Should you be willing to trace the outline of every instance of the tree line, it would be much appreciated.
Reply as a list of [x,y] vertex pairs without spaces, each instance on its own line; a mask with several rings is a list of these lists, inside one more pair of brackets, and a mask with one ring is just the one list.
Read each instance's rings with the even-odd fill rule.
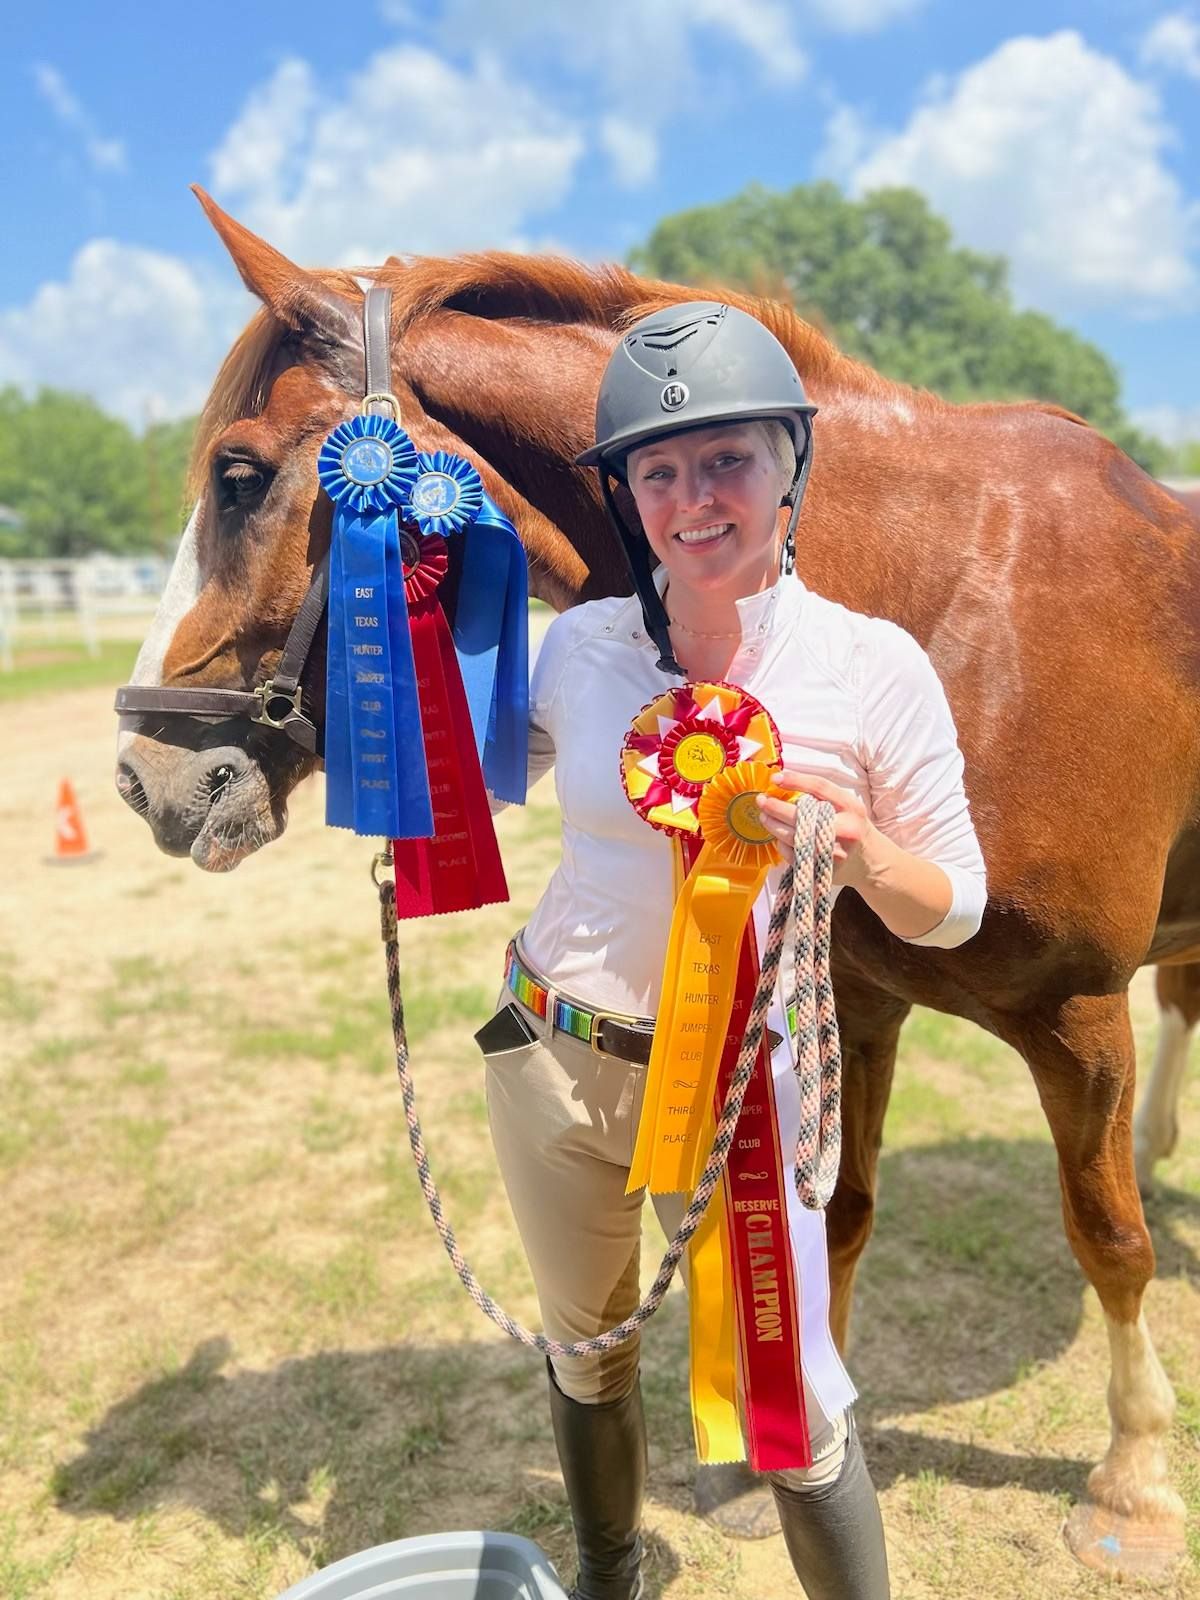
[[[628,261],[635,270],[686,284],[725,284],[791,300],[800,314],[824,329],[841,348],[891,377],[936,392],[955,402],[989,399],[1039,399],[1063,405],[1104,431],[1151,473],[1200,474],[1200,440],[1173,451],[1133,427],[1121,404],[1119,374],[1102,350],[1042,313],[1013,307],[1005,258],[955,246],[949,226],[914,189],[884,189],[852,201],[827,181],[776,192],[755,184],[728,200],[663,218]],[[129,553],[169,548],[180,526],[194,418],[153,425],[140,435],[85,396],[45,388],[31,398],[12,387],[0,391],[0,507],[16,513],[16,521],[0,514],[0,555],[76,556],[98,549]]]

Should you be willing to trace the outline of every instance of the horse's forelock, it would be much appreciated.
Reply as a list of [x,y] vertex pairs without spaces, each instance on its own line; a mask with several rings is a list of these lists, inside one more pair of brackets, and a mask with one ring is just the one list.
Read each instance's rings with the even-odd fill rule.
[[[260,415],[266,406],[278,354],[286,341],[304,337],[264,306],[258,309],[234,342],[222,364],[199,417],[189,463],[188,485],[190,498],[197,499],[203,489],[214,444],[228,426],[237,421]],[[350,298],[361,298],[362,292],[352,276],[343,271],[318,271],[310,275]]]

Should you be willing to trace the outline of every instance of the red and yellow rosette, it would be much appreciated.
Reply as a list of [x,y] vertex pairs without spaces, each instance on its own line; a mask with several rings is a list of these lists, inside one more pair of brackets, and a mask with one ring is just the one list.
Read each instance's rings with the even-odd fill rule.
[[[743,690],[724,683],[694,683],[674,689],[640,712],[622,750],[622,771],[627,797],[648,823],[670,834],[677,848],[677,893],[641,1120],[628,1189],[693,1190],[711,1149],[721,1106],[733,1075],[756,986],[758,965],[752,913],[767,872],[780,859],[756,805],[782,763],[778,730],[762,706]],[[800,1310],[787,1216],[785,1164],[778,1136],[769,1052],[760,1046],[722,1183],[689,1245],[690,1383],[697,1456],[705,1462],[747,1459],[760,1472],[807,1466],[812,1462],[801,1369]]]
[[669,691],[638,714],[622,750],[623,782],[630,801],[649,824],[674,836],[693,863],[676,899],[644,1100],[627,1192],[646,1186],[653,1193],[692,1191],[700,1177],[711,1141],[713,1093],[731,1017],[742,935],[769,868],[781,859],[757,812],[757,795],[770,789],[773,771],[782,765],[778,731],[765,709],[744,690],[725,683],[688,683]]

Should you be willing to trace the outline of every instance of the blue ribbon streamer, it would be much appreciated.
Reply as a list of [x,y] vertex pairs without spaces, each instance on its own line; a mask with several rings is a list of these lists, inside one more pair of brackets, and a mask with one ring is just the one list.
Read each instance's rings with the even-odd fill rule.
[[332,431],[318,455],[318,477],[335,503],[330,564],[326,734],[327,822],[362,834],[390,838],[427,838],[434,833],[419,703],[412,657],[397,514],[416,475],[416,453],[406,433],[389,418],[374,415],[352,419]]
[[464,560],[452,630],[485,782],[498,798],[523,804],[526,796],[528,756],[528,573],[525,553],[513,524],[486,493],[479,512],[467,531]]

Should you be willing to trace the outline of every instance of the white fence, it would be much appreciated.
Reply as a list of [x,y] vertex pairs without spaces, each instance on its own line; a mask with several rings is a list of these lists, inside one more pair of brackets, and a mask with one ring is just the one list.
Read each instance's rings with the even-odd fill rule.
[[89,655],[96,656],[104,637],[134,637],[145,631],[167,579],[171,563],[156,557],[119,557],[99,554],[78,560],[0,560],[0,672],[13,670],[16,649],[22,640],[50,645],[77,640]]

